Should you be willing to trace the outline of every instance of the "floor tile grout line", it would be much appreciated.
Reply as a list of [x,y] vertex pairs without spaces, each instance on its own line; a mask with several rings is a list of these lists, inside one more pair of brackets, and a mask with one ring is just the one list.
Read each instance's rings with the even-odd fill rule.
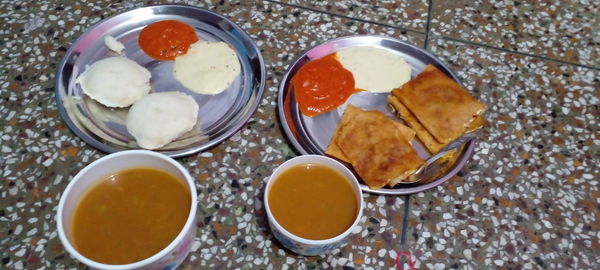
[[429,39],[429,35],[430,31],[431,23],[433,0],[429,0],[428,2],[428,6],[427,19],[425,29],[425,34],[424,49],[427,50],[428,43]]
[[402,224],[401,236],[401,240],[400,244],[401,250],[404,250],[406,243],[407,238],[407,234],[406,230],[408,229],[408,219],[410,207],[410,199],[411,195],[407,194],[405,197],[404,213]]
[[269,2],[286,6],[296,8],[307,10],[336,17],[357,21],[364,23],[367,23],[376,25],[395,29],[408,32],[420,34],[425,34],[425,32],[409,28],[399,27],[401,26],[395,26],[379,22],[356,18],[339,14],[321,10],[314,8],[281,2],[273,0],[265,0]]
[[[406,250],[407,240],[408,234],[407,229],[408,231],[408,218],[410,214],[410,202],[411,194],[407,194],[405,197],[405,202],[403,214],[404,214],[402,224],[401,234],[400,249],[402,251]],[[431,15],[432,10],[433,0],[429,0],[427,16],[425,38],[424,42],[423,49],[427,50],[430,29]]]
[[[502,51],[505,52],[520,55],[563,64],[596,70],[600,70],[600,67],[596,67],[557,59],[544,56],[515,51],[481,43],[474,42],[445,36],[438,35],[430,36],[429,33],[430,32],[429,17],[426,27],[427,32],[424,32],[412,29],[366,20],[347,16],[329,12],[313,8],[271,0],[265,0],[268,2],[285,6],[301,9],[332,16],[376,25],[413,33],[425,35],[425,45],[424,47],[427,51],[427,47],[430,40],[440,38],[460,43],[472,45],[489,49]],[[434,1],[430,0],[430,4]],[[431,8],[431,4],[428,8]]]
[[481,43],[474,42],[450,37],[441,35],[434,35],[429,39],[444,39],[450,41],[471,45],[488,49],[501,51],[504,52],[523,56],[535,58],[542,60],[554,62],[562,64],[575,66],[595,70],[600,70],[600,67],[589,66],[587,65],[565,61],[560,59],[550,58],[545,56],[526,53],[498,47]]

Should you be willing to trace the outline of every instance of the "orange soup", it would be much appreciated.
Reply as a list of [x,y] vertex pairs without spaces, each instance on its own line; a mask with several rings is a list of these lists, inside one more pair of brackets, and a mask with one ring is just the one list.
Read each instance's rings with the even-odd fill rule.
[[302,238],[314,240],[322,240],[332,238],[342,233],[352,225],[358,213],[358,202],[351,184],[346,180],[344,176],[335,170],[324,165],[316,164],[300,164],[292,167],[282,172],[274,181],[268,195],[268,204],[273,216],[277,222],[289,232]]
[[72,237],[75,248],[84,256],[98,262],[108,264],[128,264],[148,258],[157,253],[174,240],[183,227],[188,217],[191,205],[191,195],[186,185],[174,176],[166,172],[150,168],[131,168],[106,177],[84,194],[76,208],[72,222]]

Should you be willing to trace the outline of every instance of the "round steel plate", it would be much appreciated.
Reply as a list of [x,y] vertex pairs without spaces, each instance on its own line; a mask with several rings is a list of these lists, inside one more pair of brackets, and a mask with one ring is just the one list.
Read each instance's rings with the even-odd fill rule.
[[[155,151],[174,157],[189,155],[208,148],[226,139],[242,127],[258,107],[265,86],[265,67],[261,53],[249,36],[238,26],[224,17],[210,11],[196,7],[181,5],[158,5],[135,9],[103,20],[86,31],[67,51],[56,73],[56,100],[60,114],[74,133],[91,145],[104,152],[110,153],[123,150],[139,148],[134,139],[126,130],[125,119],[129,108],[117,109],[105,107],[83,94],[75,79],[91,64],[106,57],[115,56],[104,46],[103,37],[107,35],[112,36],[125,45],[125,56],[143,66],[151,72],[151,92],[180,91],[193,97],[199,105],[198,122],[194,129],[167,145]],[[228,43],[236,52],[242,68],[241,73],[225,91],[216,95],[204,95],[195,93],[187,89],[173,78],[173,61],[158,61],[147,56],[138,46],[137,39],[141,30],[147,25],[162,20],[177,20],[192,26],[202,41],[220,41]]]
[[[458,77],[438,59],[430,53],[418,47],[392,38],[377,36],[348,36],[327,41],[310,49],[295,60],[288,68],[282,80],[278,95],[278,112],[281,123],[286,134],[294,148],[301,154],[318,154],[322,155],[329,144],[330,140],[343,112],[348,104],[352,104],[360,108],[368,110],[378,110],[383,112],[391,118],[400,121],[391,111],[388,106],[387,99],[388,93],[378,93],[360,92],[351,96],[347,102],[333,111],[314,117],[308,117],[301,114],[295,99],[291,83],[291,79],[301,66],[310,61],[335,52],[344,48],[358,46],[369,46],[381,48],[403,57],[412,68],[411,79],[422,71],[427,64],[432,64],[460,83]],[[471,155],[474,145],[474,141],[470,141],[461,149],[458,159],[444,171],[440,173],[438,177],[426,184],[399,184],[392,188],[372,189],[365,185],[361,185],[362,190],[374,193],[395,195],[410,194],[426,190],[441,184],[455,175],[465,164]],[[412,143],[421,158],[426,158],[430,155],[416,138]]]

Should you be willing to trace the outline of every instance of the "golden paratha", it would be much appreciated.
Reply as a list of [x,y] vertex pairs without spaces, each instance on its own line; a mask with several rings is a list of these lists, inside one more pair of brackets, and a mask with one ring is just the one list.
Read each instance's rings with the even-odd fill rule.
[[365,183],[372,188],[380,188],[391,182],[399,182],[415,171],[423,162],[412,147],[407,139],[414,137],[414,132],[408,128],[399,128],[398,124],[379,111],[364,111],[350,104],[344,113],[338,130],[336,143],[352,165],[354,169]]
[[470,124],[474,120],[485,111],[486,106],[474,98],[461,86],[441,71],[432,65],[427,65],[424,71],[412,80],[405,84],[400,88],[394,89],[392,93],[416,118],[439,143],[445,144],[457,138],[462,135]]
[[[338,124],[331,139],[327,149],[325,150],[325,154],[345,162],[350,163],[350,161],[339,147],[337,142],[341,127],[352,118],[348,117],[343,117]],[[405,138],[409,143],[413,140],[415,135],[415,131],[409,127],[406,126],[398,122],[394,121],[393,122],[397,127],[400,131],[400,132]]]
[[405,123],[413,129],[419,139],[429,151],[431,153],[436,153],[445,145],[436,141],[432,136],[406,107],[395,97],[390,95],[388,98],[388,101],[396,113],[398,117],[405,121]]

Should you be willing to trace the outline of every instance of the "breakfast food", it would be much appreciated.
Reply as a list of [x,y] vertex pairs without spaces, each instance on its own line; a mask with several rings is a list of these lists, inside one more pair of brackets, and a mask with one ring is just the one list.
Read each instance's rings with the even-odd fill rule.
[[345,102],[349,96],[356,92],[354,79],[351,72],[345,69],[336,58],[334,53],[332,54],[309,62],[302,66],[294,76],[291,81],[294,88],[294,94],[300,110],[305,115],[311,117],[333,110]]
[[332,238],[341,234],[352,225],[358,214],[358,202],[351,184],[337,171],[324,165],[313,163],[295,165],[285,170],[275,179],[269,191],[268,200],[269,208],[275,220],[287,231],[302,238],[313,240],[322,240]]
[[[339,147],[337,142],[340,132],[340,128],[345,125],[347,121],[352,119],[349,117],[343,117],[338,124],[334,132],[331,142],[325,152],[328,155],[345,162],[350,163],[350,161]],[[400,123],[393,121],[400,133],[410,144],[413,139],[415,135],[415,131],[408,127]]]
[[102,104],[109,107],[125,107],[129,106],[150,92],[150,81],[151,75],[149,71],[135,62],[125,57],[110,57],[98,61],[89,66],[82,74],[77,77],[76,81],[81,87],[83,93]]
[[147,25],[140,33],[138,40],[138,44],[143,51],[151,57],[158,60],[173,60],[178,56],[186,53],[189,49],[190,45],[199,40],[194,29],[190,26],[182,22],[175,20],[163,20]]
[[486,106],[474,98],[461,86],[441,71],[432,65],[427,65],[424,70],[415,78],[401,87],[393,90],[389,100],[390,104],[401,118],[416,131],[417,135],[431,153],[435,153],[449,142],[459,137],[466,132],[479,128],[485,123],[482,115],[485,111]]
[[124,50],[124,45],[113,37],[108,35],[104,37],[104,43],[107,48],[111,51],[117,54],[122,55]]
[[302,66],[295,74],[291,81],[294,91],[295,98],[303,115],[313,117],[333,110],[346,102],[351,95],[360,91],[378,92],[390,92],[393,88],[398,87],[410,80],[411,68],[401,56],[380,48],[367,46],[345,48],[318,59],[310,61]]
[[370,46],[360,46],[345,48],[336,53],[337,57],[344,68],[352,72],[356,84],[356,88],[371,92],[389,92],[394,88],[399,87],[410,80],[411,74],[411,68],[402,57],[387,50]]
[[193,98],[183,93],[177,92],[162,92],[149,94],[134,104],[130,109],[127,116],[126,123],[127,130],[136,140],[139,146],[148,149],[156,149],[164,146],[192,129],[197,122],[197,118],[199,107]]
[[347,159],[357,173],[368,186],[375,189],[380,188],[386,185],[392,186],[404,180],[415,171],[423,162],[412,147],[410,141],[415,134],[412,130],[390,119],[380,111],[364,111],[350,104],[346,109],[330,144],[336,144],[343,154],[343,158]]
[[218,94],[224,91],[234,80],[241,73],[241,68],[239,60],[235,52],[227,43],[221,42],[197,42],[192,44],[189,50],[183,55],[176,57],[173,70],[175,78],[185,87],[197,93],[212,95]]
[[437,142],[433,137],[408,109],[394,96],[390,95],[388,99],[393,111],[409,126],[414,130],[417,135],[419,139],[429,151],[431,153],[437,153],[444,145],[444,144]]
[[148,258],[157,253],[173,241],[182,229],[189,215],[191,204],[191,197],[190,192],[183,182],[167,172],[150,168],[132,168],[109,175],[101,179],[84,194],[75,209],[71,223],[72,232],[71,236],[75,249],[84,256],[97,262],[108,264],[128,264]]
[[[348,121],[353,119],[350,117],[346,117],[342,116],[334,132],[327,149],[326,148],[325,154],[347,163],[351,162],[348,157],[347,157],[339,146],[337,142],[338,142],[338,138],[342,127],[346,125]],[[355,107],[352,105],[350,105],[352,112],[355,113]],[[346,110],[348,110],[348,106],[347,108]]]

